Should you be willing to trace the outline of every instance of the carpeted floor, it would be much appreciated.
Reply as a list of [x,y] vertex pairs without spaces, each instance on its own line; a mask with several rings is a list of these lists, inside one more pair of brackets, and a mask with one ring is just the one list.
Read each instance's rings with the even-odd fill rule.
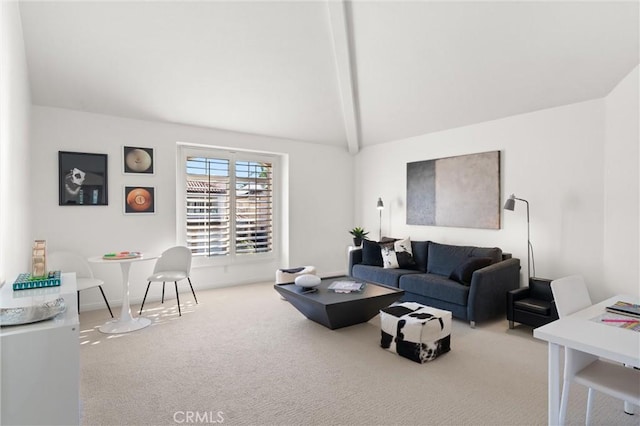
[[[104,335],[96,329],[110,318],[106,311],[81,312],[81,377],[82,425],[157,425],[217,423],[229,424],[318,425],[324,424],[367,425],[545,425],[547,417],[547,344],[533,338],[530,327],[521,326],[509,331],[506,319],[480,324],[472,330],[466,322],[454,320],[450,352],[432,362],[420,365],[379,348],[380,334],[377,317],[367,323],[332,331],[306,319],[287,302],[280,299],[270,282],[198,292],[199,305],[195,305],[190,293],[181,294],[183,316],[179,318],[174,297],[161,302],[147,302],[143,315],[153,320],[151,327],[122,335]],[[628,416],[622,412],[622,402],[599,394],[594,405],[594,425],[640,425],[640,415]],[[568,418],[568,424],[584,424],[586,391],[576,384],[572,389]]]

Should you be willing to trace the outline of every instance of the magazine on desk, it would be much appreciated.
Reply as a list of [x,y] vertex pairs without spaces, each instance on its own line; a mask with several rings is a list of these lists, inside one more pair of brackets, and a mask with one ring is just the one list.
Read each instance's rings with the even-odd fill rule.
[[618,314],[629,316],[636,318],[640,318],[640,305],[635,304],[627,302],[619,301],[614,304],[606,307],[606,311]]
[[338,280],[333,282],[329,285],[328,289],[336,293],[342,293],[361,292],[365,287],[365,283],[355,281],[351,280]]

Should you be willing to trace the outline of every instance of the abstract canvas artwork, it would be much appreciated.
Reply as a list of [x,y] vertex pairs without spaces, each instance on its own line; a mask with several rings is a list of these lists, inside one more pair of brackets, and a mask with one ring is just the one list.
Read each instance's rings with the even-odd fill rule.
[[500,229],[500,151],[488,152],[461,156],[407,163],[407,225],[423,225],[457,227],[495,229]]

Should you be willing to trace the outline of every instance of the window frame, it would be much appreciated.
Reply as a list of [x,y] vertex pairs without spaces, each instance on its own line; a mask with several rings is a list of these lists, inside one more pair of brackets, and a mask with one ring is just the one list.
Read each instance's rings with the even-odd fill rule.
[[[187,246],[186,239],[187,232],[186,223],[187,212],[186,165],[187,157],[197,156],[227,160],[234,165],[230,168],[230,191],[235,192],[235,161],[264,162],[271,162],[272,174],[272,196],[271,251],[263,253],[235,253],[235,241],[236,237],[235,222],[235,206],[230,206],[230,241],[232,241],[230,253],[226,255],[216,256],[193,256],[192,266],[219,266],[235,264],[246,264],[272,261],[279,258],[280,246],[280,199],[282,190],[281,179],[281,156],[275,153],[259,151],[253,151],[213,146],[177,143],[176,202],[176,233],[178,244]],[[229,200],[235,200],[235,195]]]

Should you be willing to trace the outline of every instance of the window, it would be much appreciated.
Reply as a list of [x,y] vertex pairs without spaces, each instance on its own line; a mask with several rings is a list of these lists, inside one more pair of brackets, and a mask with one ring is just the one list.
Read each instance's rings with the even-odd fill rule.
[[274,161],[277,157],[248,153],[236,153],[213,149],[199,149],[183,147],[181,156],[184,175],[182,194],[186,201],[184,218],[179,218],[179,225],[182,229],[186,246],[190,248],[194,257],[210,258],[219,257],[248,257],[273,253],[274,209]]

